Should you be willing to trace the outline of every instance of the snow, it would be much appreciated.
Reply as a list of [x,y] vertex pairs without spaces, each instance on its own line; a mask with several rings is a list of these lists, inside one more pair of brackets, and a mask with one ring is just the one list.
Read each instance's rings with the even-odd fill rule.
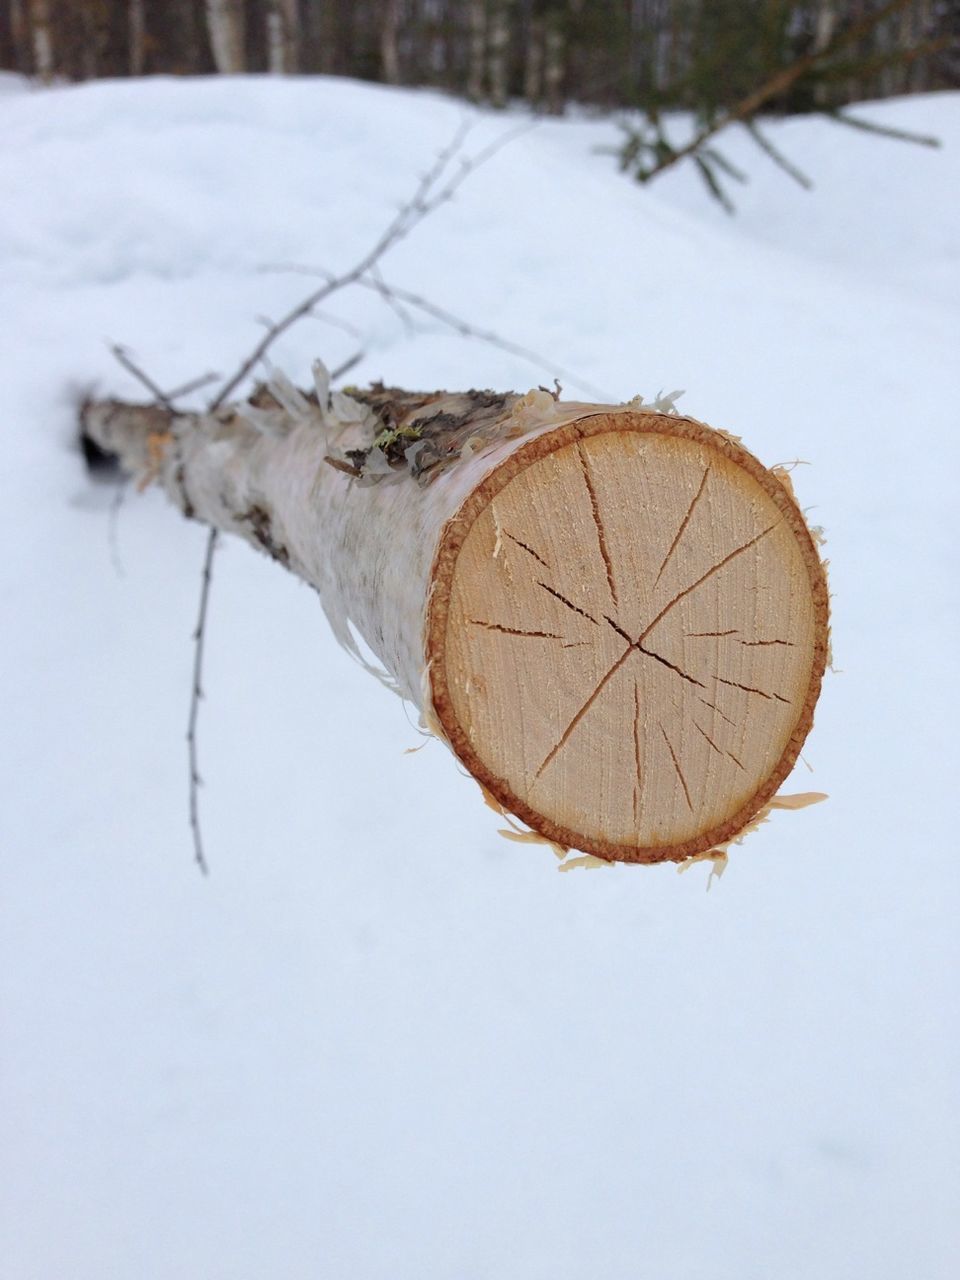
[[[119,82],[32,92],[8,78],[0,105],[0,370],[4,431],[0,491],[8,551],[0,563],[3,638],[0,964],[3,1275],[15,1280],[173,1280],[180,1277],[513,1280],[895,1280],[956,1274],[958,1173],[957,862],[950,816],[956,793],[956,405],[960,262],[960,96],[945,94],[861,107],[868,118],[941,136],[944,149],[915,148],[807,119],[771,124],[769,134],[817,183],[805,194],[742,137],[723,146],[751,175],[732,220],[712,205],[688,169],[641,190],[598,151],[618,137],[610,120],[548,121],[514,139],[383,263],[385,277],[545,355],[618,398],[686,386],[685,410],[738,434],[768,464],[798,458],[799,499],[828,530],[837,664],[791,790],[827,790],[829,803],[774,819],[735,853],[725,878],[706,895],[707,868],[616,868],[558,876],[549,852],[501,840],[497,821],[439,744],[405,756],[420,740],[397,702],[334,646],[312,593],[239,543],[217,555],[201,733],[209,880],[193,869],[186,816],[185,716],[204,535],[150,494],[127,496],[110,539],[112,492],[86,478],[72,441],[77,390],[139,395],[105,344],[122,340],[165,387],[213,368],[225,376],[307,281],[269,265],[350,266],[454,131],[464,108],[439,96],[319,79]],[[316,354],[332,366],[364,348],[351,380],[527,389],[544,370],[418,317],[412,332],[374,296],[356,289],[278,343],[276,362],[303,381]],[[475,151],[517,119],[481,114],[467,145]]]

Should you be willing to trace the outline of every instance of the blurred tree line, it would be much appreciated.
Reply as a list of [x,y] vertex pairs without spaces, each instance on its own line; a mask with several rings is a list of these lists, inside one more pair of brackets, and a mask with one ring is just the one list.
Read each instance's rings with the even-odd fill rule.
[[801,62],[806,70],[764,97],[765,111],[831,110],[856,100],[956,86],[960,80],[960,0],[653,0],[91,0],[0,0],[0,67],[49,80],[160,74],[180,75],[251,72],[336,74],[395,84],[437,87],[497,106],[518,98],[539,111],[560,112],[568,101],[607,107],[639,107],[648,113],[682,107],[708,119]]

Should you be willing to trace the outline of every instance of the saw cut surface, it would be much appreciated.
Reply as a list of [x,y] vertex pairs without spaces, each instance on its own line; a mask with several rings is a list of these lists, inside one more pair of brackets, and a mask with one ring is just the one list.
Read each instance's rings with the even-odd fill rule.
[[434,681],[438,712],[458,754],[506,807],[558,842],[613,858],[648,862],[689,856],[733,835],[770,797],[791,767],[809,727],[826,654],[826,595],[821,566],[800,514],[777,480],[727,438],[690,422],[654,415],[585,420],[535,442],[466,504],[452,539],[456,553],[439,612],[444,630]]

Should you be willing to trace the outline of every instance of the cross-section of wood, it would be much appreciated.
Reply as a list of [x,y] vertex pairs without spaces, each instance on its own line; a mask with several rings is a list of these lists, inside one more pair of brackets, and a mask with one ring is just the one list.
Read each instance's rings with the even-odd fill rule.
[[442,537],[429,613],[427,647],[435,708],[454,750],[504,807],[556,842],[607,858],[648,862],[684,859],[731,838],[768,802],[793,765],[811,723],[827,653],[827,592],[821,563],[800,512],[779,480],[729,437],[686,419],[653,413],[585,416],[518,448],[470,495]]
[[[540,388],[525,393],[408,391],[379,385],[333,397],[322,378],[313,394],[269,383],[244,403],[201,415],[105,400],[84,402],[82,431],[141,480],[157,482],[184,513],[246,539],[316,589],[335,635],[368,668],[414,704],[501,806],[555,843],[610,859],[646,862],[684,860],[732,840],[765,809],[790,770],[810,727],[827,655],[828,599],[822,564],[802,516],[785,484],[731,437],[692,420],[645,409],[639,399],[616,407],[565,401]],[[366,643],[381,667],[363,657],[356,636]]]

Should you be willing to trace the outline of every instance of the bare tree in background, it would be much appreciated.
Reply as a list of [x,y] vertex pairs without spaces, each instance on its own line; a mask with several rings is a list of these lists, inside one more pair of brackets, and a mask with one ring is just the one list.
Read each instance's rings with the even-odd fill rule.
[[544,43],[545,37],[543,16],[534,8],[527,31],[524,53],[524,97],[529,105],[536,107],[541,100],[543,88]]
[[[831,43],[837,26],[838,16],[835,0],[817,0],[817,4],[812,52],[816,55],[822,54]],[[819,107],[827,105],[830,90],[824,83],[818,83],[814,88],[814,100]]]
[[234,74],[243,72],[246,68],[245,45],[245,17],[243,0],[206,0],[206,13],[210,42],[217,71],[223,74]]
[[552,114],[561,114],[564,106],[564,90],[566,39],[564,27],[564,3],[552,3],[546,13],[544,36],[544,99],[547,110]]
[[387,0],[383,7],[383,14],[380,32],[380,42],[382,77],[385,83],[397,85],[401,83],[401,79],[398,40],[400,15],[400,0]]
[[298,0],[268,0],[266,15],[267,53],[267,70],[273,74],[293,74],[299,69],[300,22]]
[[960,81],[960,8],[955,0],[908,0],[892,14],[883,0],[588,0],[271,0],[0,0],[0,66],[49,80],[150,73],[173,74],[250,71],[322,73],[440,88],[499,106],[522,97],[534,108],[560,112],[566,102],[697,111],[708,96],[714,103],[740,97],[791,61],[826,48],[847,28],[864,28],[835,74],[781,96],[776,110],[833,109],[855,99],[957,86]]
[[131,76],[139,76],[143,74],[145,66],[146,17],[144,0],[129,0],[128,21],[129,43],[129,71]]
[[29,14],[31,33],[31,40],[35,74],[44,82],[52,80],[55,70],[53,35],[50,0],[29,0]]
[[470,99],[476,102],[481,100],[484,92],[487,25],[486,5],[484,0],[469,0],[468,13],[469,32],[467,94]]
[[489,95],[491,105],[497,108],[503,108],[507,105],[509,90],[509,61],[511,38],[511,16],[512,0],[492,0],[490,18],[488,49]]

